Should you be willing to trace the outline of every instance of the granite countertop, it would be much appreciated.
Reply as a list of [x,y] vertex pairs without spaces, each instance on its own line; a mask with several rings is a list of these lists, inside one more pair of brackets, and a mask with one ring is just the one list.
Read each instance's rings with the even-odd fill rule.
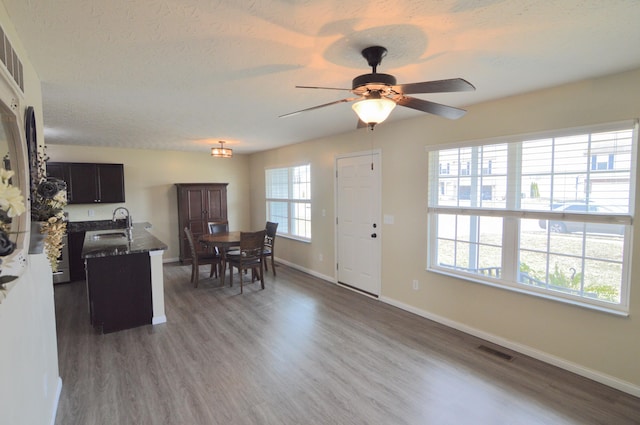
[[[86,231],[81,257],[85,259],[90,258],[124,255],[161,250],[165,250],[169,247],[146,230],[150,227],[149,223],[134,223],[133,228],[133,241],[129,242],[126,236],[124,229],[114,229]],[[123,237],[107,237],[100,239],[96,238],[96,235],[122,233]]]
[[120,219],[116,220],[103,220],[81,221],[71,221],[67,222],[67,232],[72,233],[101,230],[118,229],[125,229],[127,225],[126,219]]

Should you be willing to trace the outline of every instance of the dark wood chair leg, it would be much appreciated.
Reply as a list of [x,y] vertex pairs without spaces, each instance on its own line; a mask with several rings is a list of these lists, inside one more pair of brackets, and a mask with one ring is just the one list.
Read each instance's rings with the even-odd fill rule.
[[[265,290],[264,277],[263,269],[261,266],[260,269],[259,273],[260,275],[261,289]],[[275,273],[275,269],[273,269],[274,271]]]

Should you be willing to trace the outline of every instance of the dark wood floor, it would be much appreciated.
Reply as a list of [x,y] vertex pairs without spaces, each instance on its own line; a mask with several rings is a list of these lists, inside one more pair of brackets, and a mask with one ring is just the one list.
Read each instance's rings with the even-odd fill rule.
[[[173,264],[164,266],[167,323],[104,335],[96,334],[89,324],[84,283],[59,284],[55,289],[60,368],[63,385],[56,425],[201,424],[379,424],[390,425],[413,424],[640,424],[640,400],[613,389],[483,341],[280,265],[276,279],[269,273],[264,291],[256,284],[245,286],[245,293],[240,296],[237,281],[233,288],[219,288],[216,280],[205,281],[195,290],[189,282],[190,267]],[[514,356],[509,361],[477,348],[483,344]]]

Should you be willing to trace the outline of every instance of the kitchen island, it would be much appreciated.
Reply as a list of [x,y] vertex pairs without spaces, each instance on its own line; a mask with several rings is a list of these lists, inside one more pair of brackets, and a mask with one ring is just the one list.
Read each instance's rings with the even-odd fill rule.
[[148,223],[137,223],[133,225],[131,241],[127,236],[125,229],[112,229],[86,232],[82,252],[85,263],[87,289],[91,324],[104,333],[112,332],[148,324],[157,324],[166,322],[164,307],[164,295],[162,261],[162,253],[168,246],[147,231]]

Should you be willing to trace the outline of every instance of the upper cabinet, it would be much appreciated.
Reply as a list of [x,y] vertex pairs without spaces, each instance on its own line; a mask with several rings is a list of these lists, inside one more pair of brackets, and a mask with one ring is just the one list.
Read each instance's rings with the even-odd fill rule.
[[47,165],[47,176],[63,179],[67,184],[67,196],[69,204],[119,203],[125,202],[124,177],[124,171],[123,164],[49,162]]

